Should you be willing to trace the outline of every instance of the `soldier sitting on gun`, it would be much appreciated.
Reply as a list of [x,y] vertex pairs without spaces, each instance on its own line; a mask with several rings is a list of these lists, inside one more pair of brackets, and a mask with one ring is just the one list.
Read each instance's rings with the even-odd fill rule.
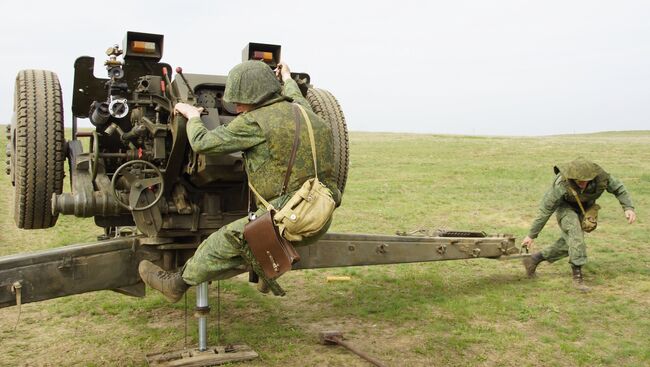
[[[314,176],[312,152],[306,128],[301,128],[301,139],[289,183],[284,195],[280,195],[293,145],[296,120],[293,103],[298,103],[306,109],[314,131],[318,163],[318,177],[332,192],[336,204],[340,203],[341,194],[337,187],[333,174],[333,140],[330,126],[313,112],[307,100],[303,97],[286,64],[280,64],[275,74],[269,66],[259,61],[246,61],[234,67],[229,73],[224,94],[224,101],[236,104],[237,112],[241,114],[227,125],[207,130],[200,119],[200,109],[185,103],[178,103],[174,110],[188,118],[187,133],[192,149],[198,153],[219,155],[240,151],[244,152],[248,179],[262,197],[276,208],[281,208],[284,204],[303,183]],[[205,239],[179,272],[168,272],[146,260],[141,262],[139,268],[140,275],[147,285],[162,292],[170,302],[177,302],[189,287],[207,281],[226,278],[239,273],[248,265],[240,255],[242,246],[246,245],[243,235],[244,226],[250,221],[246,216],[225,226]],[[326,226],[314,235],[294,244],[298,246],[314,242],[326,232],[331,222],[331,217]],[[268,291],[262,280],[259,289],[263,292]],[[262,207],[256,213],[258,217],[267,210]],[[284,89],[278,80],[278,75],[284,83]]]
[[606,172],[598,165],[583,158],[579,158],[569,163],[554,167],[556,177],[550,189],[545,193],[539,208],[539,214],[532,224],[527,237],[523,240],[522,245],[531,249],[535,239],[541,231],[551,215],[555,212],[562,234],[556,242],[539,252],[534,253],[523,261],[528,277],[534,277],[537,266],[543,261],[554,262],[568,256],[572,269],[573,279],[578,289],[584,291],[589,290],[583,283],[583,276],[581,268],[587,261],[586,247],[584,239],[584,232],[590,232],[596,228],[597,222],[597,214],[599,207],[595,202],[605,190],[616,197],[624,210],[624,214],[630,224],[637,219],[631,199],[622,182]]

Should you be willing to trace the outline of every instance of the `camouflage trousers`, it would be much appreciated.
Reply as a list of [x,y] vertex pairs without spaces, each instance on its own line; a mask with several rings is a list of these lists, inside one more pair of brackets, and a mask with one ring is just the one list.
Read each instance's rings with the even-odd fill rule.
[[577,266],[581,266],[587,263],[586,245],[584,239],[584,233],[581,227],[581,218],[577,212],[572,208],[568,206],[560,206],[556,211],[556,215],[558,223],[562,232],[561,236],[556,242],[542,250],[542,254],[546,260],[552,263],[565,257],[569,256],[569,262]]
[[[200,244],[192,258],[186,262],[182,275],[183,279],[187,284],[194,285],[207,281],[226,279],[246,271],[246,263],[240,255],[240,248],[246,244],[243,235],[244,227],[249,221],[248,217],[244,217],[222,227],[211,235]],[[323,229],[313,236],[298,242],[291,242],[296,247],[307,245],[315,242],[328,230],[331,223],[331,220]],[[281,207],[287,201],[289,196],[270,202],[276,207]],[[256,213],[257,217],[264,214],[267,210],[261,207]]]

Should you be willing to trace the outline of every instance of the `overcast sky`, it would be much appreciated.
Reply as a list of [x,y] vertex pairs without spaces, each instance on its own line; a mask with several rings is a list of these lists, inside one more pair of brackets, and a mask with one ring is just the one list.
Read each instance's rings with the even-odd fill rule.
[[105,48],[121,42],[127,30],[165,34],[164,61],[192,73],[224,74],[241,59],[241,49],[249,42],[282,44],[282,57],[294,70],[310,73],[313,85],[331,91],[341,103],[351,130],[487,135],[538,135],[616,130],[648,130],[650,115],[650,1],[522,1],[473,0],[459,1],[285,1],[121,1],[3,1],[0,22],[2,56],[0,60],[0,123],[11,121],[14,81],[18,70],[32,68],[56,71],[63,85],[66,126],[71,126],[70,106],[74,59],[82,55],[96,57],[96,75],[104,77]]

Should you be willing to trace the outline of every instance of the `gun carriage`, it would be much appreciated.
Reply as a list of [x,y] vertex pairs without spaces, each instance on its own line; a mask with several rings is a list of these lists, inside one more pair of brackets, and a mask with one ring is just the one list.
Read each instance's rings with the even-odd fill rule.
[[[76,59],[72,105],[72,140],[65,141],[61,87],[56,73],[44,70],[22,70],[16,78],[13,119],[7,130],[8,173],[15,188],[14,215],[17,226],[24,229],[39,229],[54,226],[59,215],[91,216],[103,232],[96,243],[73,245],[37,253],[0,257],[0,307],[104,289],[111,289],[128,295],[143,296],[145,288],[137,273],[137,264],[143,259],[152,260],[168,270],[182,265],[205,237],[227,223],[246,215],[249,201],[244,157],[240,153],[218,156],[198,154],[188,144],[184,117],[174,115],[173,106],[178,100],[204,107],[203,122],[209,129],[226,124],[236,117],[235,106],[222,100],[227,76],[184,73],[162,62],[163,35],[128,32],[121,47],[115,44],[107,49],[106,77],[95,77],[94,57],[83,56]],[[302,259],[295,269],[480,258],[501,258],[517,253],[512,236],[450,231],[396,236],[328,233],[317,243],[298,249]],[[344,115],[336,98],[329,92],[312,86],[309,73],[291,73],[316,113],[329,123],[335,143],[335,172],[338,188],[344,193],[348,172],[348,134]],[[281,48],[276,45],[251,43],[243,49],[243,60],[258,59],[274,68],[280,60]],[[67,161],[72,192],[63,192],[64,165]],[[91,131],[78,129],[78,119],[88,119],[93,126]]]

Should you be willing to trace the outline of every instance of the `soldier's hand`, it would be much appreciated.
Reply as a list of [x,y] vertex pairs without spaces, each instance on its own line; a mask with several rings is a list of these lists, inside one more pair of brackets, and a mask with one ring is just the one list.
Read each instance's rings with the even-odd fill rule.
[[282,62],[280,62],[275,70],[276,74],[276,76],[280,76],[283,82],[288,81],[286,80],[291,79],[291,72],[289,67],[286,63]]
[[534,243],[534,239],[533,239],[528,236],[526,236],[522,242],[521,245],[522,247],[526,247],[530,253],[531,251],[532,253]]
[[200,117],[202,109],[204,108],[198,108],[192,105],[186,103],[180,102],[175,105],[174,109],[175,113],[179,113],[186,117],[188,119],[192,118],[193,117]]
[[634,223],[636,219],[636,215],[634,211],[630,209],[626,210],[625,210],[624,214],[629,224],[630,224]]

